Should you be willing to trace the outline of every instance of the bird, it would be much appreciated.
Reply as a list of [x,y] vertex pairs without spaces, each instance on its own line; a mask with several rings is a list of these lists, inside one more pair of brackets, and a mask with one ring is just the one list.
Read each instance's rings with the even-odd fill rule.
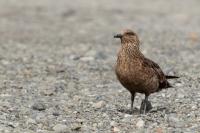
[[114,35],[114,38],[119,38],[121,41],[121,46],[118,52],[117,57],[115,68],[116,77],[122,85],[124,87],[131,93],[131,110],[133,113],[133,105],[136,93],[140,93],[145,95],[145,97],[142,101],[140,108],[140,112],[141,114],[145,114],[151,110],[152,108],[151,102],[148,99],[149,95],[153,93],[158,92],[164,89],[172,87],[172,86],[168,81],[168,79],[172,79],[179,78],[178,76],[166,75],[164,73],[158,64],[151,60],[145,57],[140,50],[140,43],[138,35],[133,31],[129,29],[125,29],[119,34]]

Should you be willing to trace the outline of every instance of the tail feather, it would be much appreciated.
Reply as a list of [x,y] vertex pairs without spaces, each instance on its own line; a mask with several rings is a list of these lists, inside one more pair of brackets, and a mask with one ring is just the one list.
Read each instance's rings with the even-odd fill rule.
[[171,79],[178,78],[180,77],[176,76],[165,75],[166,79]]

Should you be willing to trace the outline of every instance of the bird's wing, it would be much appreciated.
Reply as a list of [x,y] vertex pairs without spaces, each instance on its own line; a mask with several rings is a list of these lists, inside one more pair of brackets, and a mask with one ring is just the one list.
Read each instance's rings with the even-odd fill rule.
[[153,69],[153,70],[157,76],[159,80],[159,88],[166,88],[171,87],[171,86],[167,80],[166,79],[165,75],[161,69],[158,64],[157,64],[151,60],[147,58],[144,58],[143,63],[144,66],[149,68],[152,69]]

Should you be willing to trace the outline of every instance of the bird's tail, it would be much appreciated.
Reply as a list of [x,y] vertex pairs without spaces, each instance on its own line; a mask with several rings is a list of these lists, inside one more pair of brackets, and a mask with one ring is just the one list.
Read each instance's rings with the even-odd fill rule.
[[180,77],[176,76],[165,75],[166,79],[171,79],[178,78]]

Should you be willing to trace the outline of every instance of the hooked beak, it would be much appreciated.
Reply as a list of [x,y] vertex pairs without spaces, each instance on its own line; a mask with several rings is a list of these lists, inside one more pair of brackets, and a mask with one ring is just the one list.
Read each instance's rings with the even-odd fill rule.
[[114,38],[122,38],[122,35],[121,34],[118,34],[114,35]]

